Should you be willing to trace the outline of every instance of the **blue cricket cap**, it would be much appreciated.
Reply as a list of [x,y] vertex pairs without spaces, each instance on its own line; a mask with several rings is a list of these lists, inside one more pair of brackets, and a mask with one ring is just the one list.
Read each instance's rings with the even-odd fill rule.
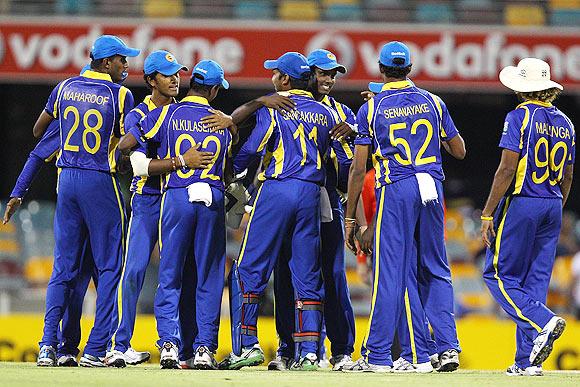
[[369,90],[375,94],[382,92],[382,89],[384,85],[384,83],[376,82],[369,82],[368,86]]
[[220,85],[225,89],[229,89],[229,82],[225,79],[224,75],[224,71],[222,67],[216,62],[212,60],[202,60],[194,66],[192,73],[192,77],[196,83],[209,86]]
[[335,69],[339,72],[343,74],[347,72],[346,68],[342,65],[337,62],[337,58],[333,53],[327,50],[323,49],[317,49],[308,54],[307,60],[310,67],[314,66],[320,69],[325,70],[331,70]]
[[148,55],[144,62],[144,74],[151,74],[155,72],[158,72],[166,76],[170,76],[177,73],[182,70],[184,71],[188,71],[187,67],[177,62],[176,58],[169,52],[164,50],[156,50]]
[[[384,65],[390,67],[406,67],[411,64],[410,53],[408,46],[401,42],[397,41],[393,41],[384,45],[381,50],[379,62]],[[401,64],[396,64],[392,61],[397,58],[403,59],[404,62]]]
[[306,74],[311,72],[307,58],[303,55],[297,52],[287,52],[275,60],[266,60],[264,63],[264,68],[272,70],[277,69],[281,72],[288,75],[293,78],[298,79],[303,78]]
[[96,39],[91,49],[92,59],[101,59],[117,55],[128,57],[135,57],[139,55],[141,50],[133,48],[128,47],[121,39],[116,36],[110,35],[103,35]]

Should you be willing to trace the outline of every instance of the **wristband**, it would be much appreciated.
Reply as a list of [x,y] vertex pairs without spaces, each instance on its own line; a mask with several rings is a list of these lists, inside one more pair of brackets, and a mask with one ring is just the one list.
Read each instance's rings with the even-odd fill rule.
[[345,222],[356,222],[356,219],[354,218],[345,217]]
[[491,216],[482,216],[479,218],[483,221],[493,221],[494,218]]
[[171,158],[172,166],[172,171],[176,171],[177,167],[176,169],[176,162],[174,157]]
[[179,160],[181,165],[180,168],[182,169],[186,167],[186,164],[183,156],[182,155],[178,155]]

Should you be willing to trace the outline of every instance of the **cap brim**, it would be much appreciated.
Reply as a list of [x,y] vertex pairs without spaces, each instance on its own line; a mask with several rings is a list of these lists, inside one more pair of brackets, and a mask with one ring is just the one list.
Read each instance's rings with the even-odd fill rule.
[[278,68],[278,61],[276,60],[266,60],[264,63],[264,68],[267,69],[272,70]]
[[227,80],[223,79],[221,83],[222,88],[225,89],[229,89],[229,82]]
[[381,92],[384,85],[384,83],[374,82],[369,82],[368,87],[370,91],[376,94],[380,93]]
[[171,64],[161,69],[157,70],[157,71],[163,75],[168,76],[174,75],[180,71],[188,71],[187,67],[181,64],[177,63],[171,63]]
[[120,51],[118,55],[120,55],[128,57],[135,57],[139,55],[141,51],[140,49],[130,48],[131,47],[127,47]]
[[503,85],[512,90],[518,92],[531,92],[545,90],[553,88],[557,88],[563,91],[563,86],[556,82],[549,80],[529,80],[520,76],[520,70],[514,66],[508,66],[501,70],[499,76],[500,81]]
[[344,74],[348,71],[347,70],[344,66],[337,63],[329,63],[325,64],[313,64],[312,66],[318,67],[319,68],[323,70],[331,70],[335,69],[339,72],[343,74]]

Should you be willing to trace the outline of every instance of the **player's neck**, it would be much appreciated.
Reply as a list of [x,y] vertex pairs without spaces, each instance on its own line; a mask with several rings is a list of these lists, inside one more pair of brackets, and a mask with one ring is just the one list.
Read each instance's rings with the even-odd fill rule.
[[154,106],[161,107],[170,104],[173,100],[173,98],[164,95],[154,90],[151,97],[151,101],[156,105]]
[[383,82],[386,83],[399,82],[407,80],[407,78],[397,78],[387,77],[383,76]]

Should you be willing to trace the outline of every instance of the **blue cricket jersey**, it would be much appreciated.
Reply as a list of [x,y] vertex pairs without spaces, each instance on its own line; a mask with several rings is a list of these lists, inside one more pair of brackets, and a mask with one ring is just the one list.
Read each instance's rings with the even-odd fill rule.
[[[326,182],[325,187],[327,190],[333,208],[337,208],[340,198],[337,189],[343,192],[347,191],[349,169],[353,159],[354,151],[354,140],[351,138],[344,138],[340,140],[332,140],[331,146],[330,155],[326,162]],[[325,96],[321,102],[335,110],[338,115],[340,120],[348,123],[354,126],[356,125],[356,117],[352,110],[347,106],[335,100],[333,97]]]
[[237,174],[246,169],[250,162],[261,155],[265,149],[263,163],[265,179],[278,179],[293,178],[313,182],[320,185],[325,184],[325,160],[330,144],[329,130],[339,121],[337,113],[327,106],[316,101],[310,92],[299,90],[289,90],[288,94],[296,104],[296,109],[291,112],[280,112],[264,107],[257,110],[256,115],[256,125],[252,132],[234,160],[234,169]]
[[562,197],[560,185],[566,166],[575,163],[575,132],[574,127],[569,118],[562,112],[551,104],[538,101],[527,101],[517,106],[517,108],[507,114],[499,147],[519,153],[519,159],[515,182],[514,195],[534,197]]
[[134,102],[131,92],[125,87],[112,82],[108,74],[87,70],[82,75],[62,81],[51,93],[45,108],[46,112],[59,121],[60,125],[60,146],[61,152],[57,162],[57,168],[79,168],[114,173],[116,169],[116,151],[120,137],[125,134],[124,120],[126,116],[133,107]]
[[[153,176],[134,176],[131,183],[130,191],[139,194],[147,194],[158,195],[162,193],[163,189],[161,178],[158,174]],[[128,130],[136,126],[148,113],[157,108],[157,107],[151,100],[151,96],[149,95],[144,98],[145,99],[126,115],[125,126]],[[143,153],[149,158],[157,158],[159,144],[153,141],[149,141],[145,143],[139,142],[135,151]]]
[[376,188],[413,176],[418,172],[428,173],[435,179],[442,181],[444,177],[440,147],[440,142],[449,140],[456,136],[458,132],[443,101],[437,96],[417,87],[409,80],[385,83],[381,92],[365,103],[356,114],[359,132],[355,144],[372,146],[372,157],[376,175]]
[[226,159],[231,143],[231,134],[227,129],[213,132],[205,125],[201,123],[201,119],[211,114],[211,107],[206,98],[195,96],[187,96],[178,103],[165,106],[152,111],[135,127],[129,130],[134,136],[142,141],[159,143],[158,154],[159,158],[170,158],[184,153],[197,143],[201,143],[200,150],[214,153],[211,164],[206,169],[194,169],[184,168],[165,175],[164,189],[186,187],[196,182],[204,182],[220,190],[224,190],[223,176]]

